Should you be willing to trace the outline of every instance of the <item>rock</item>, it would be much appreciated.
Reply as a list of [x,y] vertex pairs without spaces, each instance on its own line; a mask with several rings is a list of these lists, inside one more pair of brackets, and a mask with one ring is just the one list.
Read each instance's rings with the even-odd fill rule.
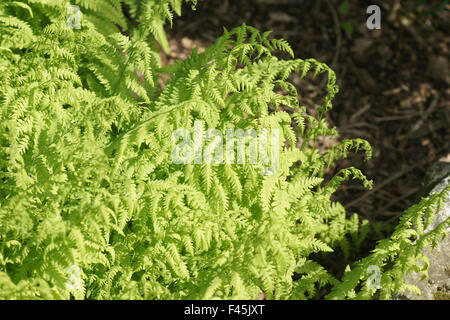
[[183,37],[181,40],[181,44],[184,48],[188,49],[192,49],[196,46],[195,45],[192,39],[191,39],[187,37]]
[[450,74],[449,63],[447,59],[445,57],[441,56],[431,56],[428,62],[427,70],[433,80],[442,81],[448,84],[450,84]]
[[369,49],[373,48],[374,40],[370,38],[359,38],[354,41],[353,45],[350,49],[351,54],[352,52],[352,57],[357,63],[362,64],[366,64],[370,60],[369,53]]
[[284,12],[270,12],[269,15],[270,19],[276,22],[286,23],[291,22],[296,20],[295,18]]
[[387,45],[383,45],[379,47],[378,48],[377,50],[379,54],[382,58],[384,63],[385,62],[390,61],[393,55],[393,53],[391,49]]
[[450,175],[450,163],[447,161],[438,161],[433,163],[430,167],[426,172],[423,181],[421,191],[419,194],[420,197],[424,197],[431,193],[434,188],[443,181],[446,177]]
[[351,49],[352,52],[361,57],[365,55],[366,51],[372,46],[373,42],[373,40],[369,38],[359,38],[354,41],[354,44]]
[[376,88],[376,83],[373,79],[369,72],[365,69],[361,69],[359,73],[358,72],[358,77],[360,81],[360,85],[366,90],[372,90]]
[[[418,287],[421,291],[421,296],[417,296],[417,294],[407,291],[395,297],[395,299],[418,300],[450,300],[450,237],[446,237],[431,253],[429,247],[424,248],[423,253],[428,257],[430,264],[428,271],[429,278],[421,281],[421,275],[414,273],[409,274],[405,277],[405,281]],[[441,191],[450,184],[450,163],[444,162],[437,162],[430,167],[425,176],[425,184],[431,184],[431,194],[437,193]],[[426,233],[432,230],[438,225],[450,217],[450,194],[446,199],[445,204],[440,212],[436,215],[434,220],[425,231]],[[430,187],[426,186],[429,190]],[[450,228],[446,230],[450,231]]]
[[257,4],[264,5],[277,5],[284,4],[282,5],[291,4],[300,4],[304,2],[304,0],[256,0]]

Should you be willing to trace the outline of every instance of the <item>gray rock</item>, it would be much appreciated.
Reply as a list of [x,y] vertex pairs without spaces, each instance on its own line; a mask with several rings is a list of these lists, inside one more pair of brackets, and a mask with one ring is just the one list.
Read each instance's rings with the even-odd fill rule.
[[[406,291],[395,297],[395,299],[420,300],[432,300],[436,299],[443,300],[450,300],[450,237],[446,237],[432,252],[429,247],[425,247],[423,253],[428,257],[430,264],[428,271],[429,278],[421,281],[421,275],[414,273],[409,274],[405,277],[405,281],[416,286],[420,289],[422,294],[418,297],[416,293]],[[442,162],[437,162],[431,166],[426,175],[425,180],[425,188],[431,189],[430,194],[438,193],[450,184],[450,163]],[[434,220],[425,231],[426,233],[432,230],[438,225],[450,217],[450,194],[446,199],[445,204],[440,212],[436,215]],[[450,228],[446,230],[450,231]]]
[[442,81],[448,84],[450,84],[450,69],[448,59],[442,56],[432,56],[429,60],[427,68],[427,70],[431,77],[435,80]]
[[354,45],[352,46],[351,50],[357,57],[362,58],[367,58],[366,54],[368,50],[373,44],[373,39],[369,38],[359,38],[354,41]]

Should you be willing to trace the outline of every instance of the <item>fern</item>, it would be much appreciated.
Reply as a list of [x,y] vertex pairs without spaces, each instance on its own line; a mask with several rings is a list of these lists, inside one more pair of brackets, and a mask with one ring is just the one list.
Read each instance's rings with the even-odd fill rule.
[[[445,237],[450,223],[449,218],[441,223],[434,229],[426,233],[424,231],[433,219],[435,214],[446,199],[450,187],[446,187],[443,192],[432,195],[428,198],[423,199],[417,204],[409,208],[401,218],[399,224],[390,238],[379,241],[376,247],[369,256],[356,263],[353,270],[346,272],[340,284],[336,285],[327,297],[331,299],[337,299],[352,298],[361,299],[373,296],[377,289],[368,285],[368,279],[370,275],[367,271],[370,266],[375,266],[382,270],[379,295],[383,299],[390,299],[393,294],[407,289],[420,294],[420,289],[403,281],[403,276],[411,272],[420,272],[427,278],[428,259],[422,252],[423,248],[429,244],[433,248]],[[361,282],[363,287],[356,294],[354,289]],[[419,260],[425,264],[418,264]]]
[[[346,218],[345,208],[329,199],[343,181],[351,178],[360,179],[368,188],[372,184],[355,168],[343,169],[327,182],[322,178],[326,169],[351,151],[365,150],[368,160],[371,155],[370,145],[362,140],[348,140],[322,154],[314,145],[319,136],[337,134],[336,129],[328,127],[323,114],[332,109],[332,99],[338,91],[335,74],[328,66],[313,59],[279,59],[276,52],[283,51],[293,56],[292,50],[284,40],[272,39],[246,24],[228,31],[203,53],[193,52],[188,59],[162,68],[156,43],[168,50],[163,25],[172,22],[173,13],[180,14],[182,1],[126,1],[132,20],[125,18],[120,0],[80,0],[73,3],[80,6],[83,15],[80,30],[67,27],[69,1],[8,1],[0,5],[0,299],[254,299],[264,292],[269,299],[304,299],[314,297],[318,289],[333,285],[329,298],[368,297],[374,293],[367,290],[355,291],[356,284],[365,280],[364,267],[370,263],[383,267],[387,258],[395,262],[394,267],[383,272],[383,298],[405,285],[398,281],[403,273],[415,269],[413,259],[425,259],[416,250],[428,243],[435,243],[446,229],[443,225],[429,235],[421,235],[433,214],[432,206],[442,195],[433,197],[410,209],[391,238],[381,241],[375,252],[345,274],[343,279],[336,279],[311,256],[348,246],[347,235],[358,248],[367,234],[367,222]],[[279,131],[279,136],[271,151],[279,154],[278,167],[267,174],[264,164],[232,161],[228,163],[174,163],[171,155],[177,143],[171,136],[178,128],[191,132],[200,124],[206,129],[215,129],[225,137],[228,129]],[[327,73],[327,91],[317,117],[313,117],[299,104],[297,91],[290,81],[293,73],[303,77]],[[162,88],[158,81],[160,73],[170,78]],[[421,236],[414,247],[409,239],[410,234]],[[296,134],[294,122],[301,131]]]

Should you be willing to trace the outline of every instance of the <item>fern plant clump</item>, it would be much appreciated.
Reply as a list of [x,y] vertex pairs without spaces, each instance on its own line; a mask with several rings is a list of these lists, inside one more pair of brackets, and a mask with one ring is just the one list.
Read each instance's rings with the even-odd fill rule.
[[[430,243],[434,245],[445,235],[450,222],[446,220],[431,233],[423,233],[445,198],[445,193],[434,195],[409,209],[390,238],[381,241],[369,256],[347,268],[342,279],[336,277],[311,256],[341,250],[348,254],[351,237],[359,244],[366,234],[368,221],[359,221],[356,214],[349,218],[342,204],[331,200],[331,196],[345,179],[359,179],[367,188],[372,185],[359,170],[352,167],[341,170],[329,180],[324,179],[325,171],[350,152],[364,151],[368,160],[371,156],[370,144],[362,139],[346,140],[322,153],[315,145],[320,136],[337,136],[337,129],[329,127],[324,116],[332,107],[332,101],[338,90],[335,73],[328,66],[313,59],[295,59],[289,44],[245,24],[225,33],[201,54],[196,48],[186,60],[162,67],[158,45],[168,51],[163,25],[172,22],[173,13],[181,14],[182,0],[101,0],[74,1],[82,13],[81,28],[70,28],[67,22],[73,11],[68,12],[69,1],[19,1],[5,0],[0,6],[0,299],[255,299],[263,293],[267,299],[313,299],[320,288],[330,288],[327,299],[370,298],[377,292],[385,299],[409,286],[403,282],[403,275],[412,271],[427,272],[417,261],[426,259],[419,249]],[[214,129],[225,137],[227,130],[278,131],[271,151],[278,155],[278,168],[270,174],[261,174],[262,164],[245,161],[241,163],[175,163],[172,156],[178,142],[172,135],[180,128],[192,133],[199,122],[207,129]],[[326,93],[315,117],[299,104],[297,90],[290,81],[293,73],[304,79],[309,74],[327,76]],[[380,270],[381,284],[378,289],[370,285],[368,269],[372,265]],[[207,137],[202,136],[203,147],[213,150]],[[123,15],[122,5],[128,6],[132,20]],[[280,50],[293,58],[285,60],[278,57]],[[163,86],[159,80],[162,74],[169,77]]]

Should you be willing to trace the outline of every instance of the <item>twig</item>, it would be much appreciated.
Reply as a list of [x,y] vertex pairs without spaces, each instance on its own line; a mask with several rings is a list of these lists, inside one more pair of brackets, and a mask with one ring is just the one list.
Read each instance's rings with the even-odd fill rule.
[[410,113],[412,114],[402,115],[393,116],[379,117],[375,117],[374,116],[373,121],[377,122],[381,122],[394,121],[403,120],[411,118],[416,116],[420,114],[421,113]]
[[416,193],[420,188],[416,187],[414,188],[413,188],[401,196],[396,198],[391,201],[386,205],[380,209],[378,215],[384,216],[388,215],[390,216],[393,214],[385,214],[384,211],[397,203],[402,200]]
[[365,112],[371,108],[371,106],[370,104],[366,104],[365,106],[357,111],[350,117],[349,122],[355,122],[359,116],[360,116]]
[[437,93],[436,91],[435,96],[431,103],[427,109],[424,113],[422,117],[413,125],[411,131],[407,134],[406,138],[410,136],[421,127],[430,114],[433,112],[439,100],[440,96],[438,92]]
[[420,165],[420,163],[417,163],[414,165],[406,168],[402,170],[396,174],[392,176],[380,184],[376,187],[362,195],[362,196],[349,203],[344,206],[346,208],[350,207],[359,202],[367,197],[371,194],[379,190],[385,186],[396,180],[412,170],[416,167]]
[[403,140],[400,146],[401,149],[404,148],[408,141],[408,139],[412,137],[422,126],[431,113],[433,112],[439,100],[440,96],[438,92],[436,92],[434,98],[427,109],[419,120],[413,125],[411,129],[403,138]]
[[[429,159],[427,157],[421,161],[417,162],[417,163],[402,170],[396,174],[395,174],[371,190],[367,192],[360,197],[343,206],[346,208],[348,208],[354,205],[362,200],[366,198],[371,194],[379,190],[385,186],[396,180],[404,175],[409,172],[418,167],[425,165],[426,163]],[[438,148],[435,152],[436,154],[443,150],[447,150],[448,146],[448,144],[443,144],[445,145],[440,148]]]
[[340,25],[341,25],[338,14],[337,13],[333,5],[330,0],[326,0],[326,2],[332,14],[336,29],[337,35],[335,52],[333,58],[331,66],[332,70],[333,69],[337,66],[340,50],[342,39],[341,29]]
[[[332,14],[333,19],[335,26],[337,35],[335,51],[331,65],[330,64],[331,69],[335,69],[336,68],[339,57],[340,50],[342,39],[342,37],[339,17],[333,5],[330,0],[325,0]],[[323,81],[322,79],[321,87],[322,87],[326,84],[327,80],[328,79],[324,79]]]

